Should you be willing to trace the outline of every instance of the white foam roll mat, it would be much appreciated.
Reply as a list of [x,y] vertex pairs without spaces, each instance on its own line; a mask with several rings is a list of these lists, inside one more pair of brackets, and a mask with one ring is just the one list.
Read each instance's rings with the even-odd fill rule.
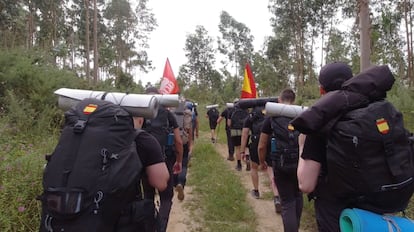
[[226,107],[229,108],[234,108],[234,103],[226,103]]
[[179,95],[177,94],[156,94],[152,96],[155,96],[159,102],[159,104],[164,106],[167,107],[178,107],[179,103]]
[[265,106],[266,114],[268,116],[272,116],[270,117],[277,116],[283,116],[291,118],[294,118],[300,114],[308,108],[309,107],[304,106],[294,105],[283,104],[281,103],[267,102]]
[[148,118],[155,118],[158,112],[159,102],[156,97],[152,95],[142,94],[129,94],[117,92],[113,92],[97,91],[77,89],[62,88],[55,91],[54,94],[58,95],[58,107],[64,111],[68,110],[76,105],[80,101],[86,98],[90,98],[101,99],[117,104],[121,106],[129,113],[133,116],[143,117]]
[[216,108],[220,105],[216,104],[213,104],[215,105],[208,105],[207,104],[206,109]]

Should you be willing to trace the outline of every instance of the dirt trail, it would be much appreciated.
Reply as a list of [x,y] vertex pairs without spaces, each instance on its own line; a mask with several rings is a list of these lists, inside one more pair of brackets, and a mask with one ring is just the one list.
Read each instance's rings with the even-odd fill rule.
[[251,177],[249,172],[245,170],[245,166],[243,163],[243,170],[239,171],[235,170],[236,161],[228,161],[226,160],[228,152],[227,151],[227,146],[223,144],[216,144],[216,149],[219,154],[225,159],[227,163],[229,168],[235,172],[240,178],[241,182],[246,190],[246,199],[253,209],[256,214],[258,224],[255,232],[270,232],[268,231],[283,232],[283,227],[282,222],[280,214],[276,214],[275,209],[273,202],[273,199],[263,199],[264,194],[272,196],[273,194],[270,185],[269,179],[266,172],[260,171],[259,174],[259,190],[262,198],[257,199],[253,198],[250,193],[252,188],[252,184]]
[[187,203],[192,201],[193,198],[191,186],[186,185],[185,190],[185,199],[182,201],[178,201],[176,192],[174,194],[173,205],[171,210],[170,215],[169,223],[167,228],[167,232],[190,232],[195,231],[198,226],[194,220],[190,220],[192,217],[192,213],[189,209]]
[[[242,171],[236,171],[235,169],[236,161],[227,161],[227,147],[223,144],[216,144],[215,146],[218,153],[223,157],[223,161],[227,163],[229,168],[234,171],[234,173],[240,177],[240,181],[244,186],[246,190],[246,200],[251,206],[256,214],[258,223],[256,232],[283,232],[283,226],[280,214],[276,214],[273,200],[269,197],[262,197],[259,199],[255,199],[249,194],[252,187],[250,172],[245,171],[245,165]],[[202,228],[194,221],[193,221],[189,215],[195,216],[190,211],[188,205],[185,203],[190,203],[194,196],[191,193],[191,186],[186,186],[185,193],[185,198],[183,202],[178,201],[175,194],[167,232],[185,232],[202,231]],[[261,171],[259,174],[259,188],[262,195],[272,196],[271,190],[269,184],[270,183],[266,173]],[[191,175],[191,169],[189,169],[189,175]],[[305,230],[300,230],[301,232],[305,232]]]

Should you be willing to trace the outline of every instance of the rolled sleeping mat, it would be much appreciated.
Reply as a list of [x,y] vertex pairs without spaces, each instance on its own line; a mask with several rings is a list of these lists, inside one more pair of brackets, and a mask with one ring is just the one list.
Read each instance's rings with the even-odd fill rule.
[[267,102],[265,105],[266,115],[271,117],[278,116],[283,116],[291,118],[294,118],[300,114],[308,108],[308,107],[296,105],[291,105],[279,103],[271,102]]
[[265,98],[259,98],[241,99],[234,105],[236,106],[243,109],[253,108],[259,106],[266,106],[264,105],[268,102],[278,102],[278,98],[276,97],[269,97]]
[[340,216],[339,223],[341,232],[362,232],[391,231],[399,231],[403,232],[407,231],[414,231],[414,223],[411,219],[404,217],[392,215],[384,215],[378,214],[368,211],[356,208],[348,208],[343,210]]
[[157,116],[159,105],[157,98],[151,95],[143,94],[130,94],[115,92],[110,92],[98,91],[75,89],[62,88],[55,91],[54,94],[58,95],[58,107],[63,110],[66,111],[75,106],[77,103],[86,98],[92,98],[105,100],[121,106],[129,113],[133,116],[143,117],[149,119],[154,118]]
[[159,104],[164,106],[167,107],[178,107],[179,103],[179,95],[177,94],[156,94],[152,96],[155,96],[159,102]]
[[206,109],[216,108],[220,105],[216,104],[213,104],[215,105],[208,105],[207,104]]
[[229,108],[234,108],[234,103],[226,103],[226,107]]

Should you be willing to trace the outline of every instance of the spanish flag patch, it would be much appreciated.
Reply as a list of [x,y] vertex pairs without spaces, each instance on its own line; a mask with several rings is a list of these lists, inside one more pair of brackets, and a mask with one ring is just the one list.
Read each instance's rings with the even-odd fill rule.
[[86,115],[88,115],[92,113],[97,109],[97,105],[93,104],[90,104],[88,105],[84,108],[83,113]]
[[385,118],[381,118],[376,120],[376,124],[379,132],[382,134],[387,134],[389,131],[389,126],[387,120],[383,119]]

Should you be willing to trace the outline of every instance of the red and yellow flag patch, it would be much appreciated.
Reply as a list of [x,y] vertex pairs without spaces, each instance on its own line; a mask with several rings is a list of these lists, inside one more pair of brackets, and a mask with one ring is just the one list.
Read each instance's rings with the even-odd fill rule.
[[88,105],[84,108],[83,113],[86,115],[88,115],[92,113],[97,109],[97,105],[93,104],[90,104]]
[[385,118],[381,118],[376,120],[376,124],[379,132],[382,134],[387,134],[389,131],[389,126],[387,120],[383,119]]

